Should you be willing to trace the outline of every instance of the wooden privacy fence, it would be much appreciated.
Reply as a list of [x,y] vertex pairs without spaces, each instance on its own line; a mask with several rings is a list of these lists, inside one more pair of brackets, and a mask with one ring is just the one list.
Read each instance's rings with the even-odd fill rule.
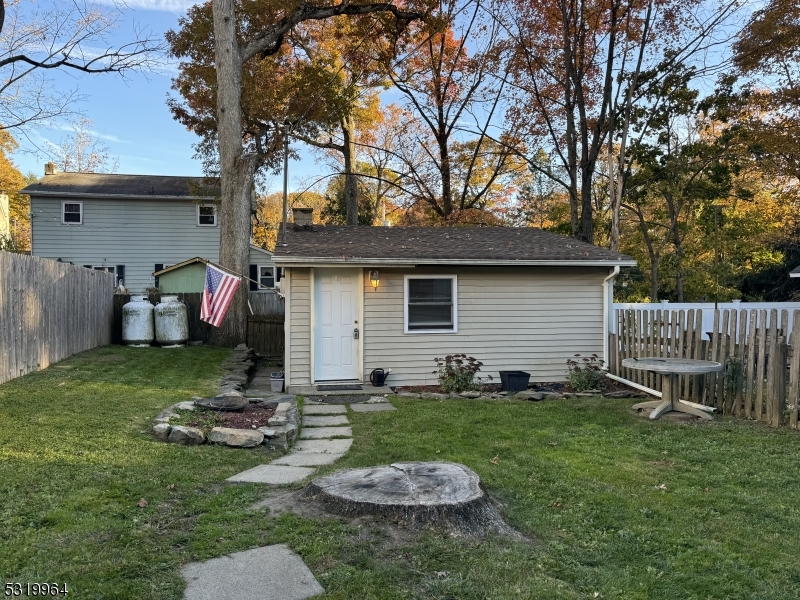
[[258,315],[248,317],[247,340],[248,347],[253,348],[256,352],[273,357],[283,357],[285,341],[284,334],[284,320],[283,316]]
[[[283,315],[249,315],[248,320],[248,346],[263,354],[274,356],[282,356],[284,343]],[[194,292],[192,293],[176,293],[170,294],[152,293],[147,296],[149,301],[154,304],[158,303],[163,295],[176,296],[186,304],[187,308],[189,341],[199,341],[207,344],[214,328],[210,325],[200,320],[200,314],[202,299],[202,293]],[[113,343],[122,344],[122,308],[130,299],[130,295],[114,295]]]
[[788,425],[798,429],[798,409],[800,386],[800,351],[793,351],[800,343],[800,310],[794,310],[790,332],[788,310],[715,310],[711,331],[704,331],[702,310],[615,310],[617,333],[610,336],[609,370],[614,374],[644,386],[661,391],[661,375],[621,367],[622,360],[631,357],[672,357],[711,360],[725,365],[723,371],[706,375],[681,376],[679,383],[680,397],[717,408],[721,413],[763,421],[775,426]]
[[0,251],[0,383],[46,367],[79,352],[111,343],[112,335],[113,296],[114,278],[111,274],[55,261]]
[[265,291],[250,291],[248,294],[249,303],[254,315],[261,316],[283,316],[285,313],[285,305],[284,300],[277,292],[270,290]]

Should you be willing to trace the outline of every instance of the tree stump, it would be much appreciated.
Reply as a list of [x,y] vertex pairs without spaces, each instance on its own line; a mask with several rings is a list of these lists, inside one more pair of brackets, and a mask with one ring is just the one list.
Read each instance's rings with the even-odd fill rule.
[[476,473],[461,464],[446,462],[407,462],[337,472],[314,480],[306,488],[300,498],[315,502],[328,512],[350,517],[370,515],[392,520],[414,529],[429,527],[448,531],[462,535],[478,536],[493,532],[519,537],[500,517],[484,490]]

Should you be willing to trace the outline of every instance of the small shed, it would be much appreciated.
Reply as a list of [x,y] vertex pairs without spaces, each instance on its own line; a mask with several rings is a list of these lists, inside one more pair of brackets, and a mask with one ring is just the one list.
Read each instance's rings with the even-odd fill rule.
[[274,263],[285,271],[280,291],[285,294],[286,384],[290,392],[321,382],[362,382],[374,368],[392,369],[387,385],[436,385],[435,358],[462,352],[484,363],[479,375],[499,381],[499,370],[522,370],[531,373],[531,381],[558,381],[566,379],[567,361],[576,354],[604,356],[607,352],[608,321],[613,298],[612,280],[620,268],[637,264],[631,257],[564,236],[532,228],[476,227],[372,227],[305,225],[294,225],[274,254]]
[[[195,257],[190,259],[164,268],[152,273],[156,280],[156,286],[164,293],[194,293],[204,291],[206,264],[212,261],[199,257]],[[251,244],[249,258],[249,272],[242,275],[249,277],[249,290],[258,292],[274,290],[276,283],[279,279],[279,274],[272,259],[272,253]]]

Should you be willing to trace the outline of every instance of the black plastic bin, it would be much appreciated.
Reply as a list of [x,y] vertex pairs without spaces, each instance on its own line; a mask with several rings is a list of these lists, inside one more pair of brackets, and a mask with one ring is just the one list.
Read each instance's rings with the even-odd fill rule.
[[530,374],[522,371],[499,371],[503,391],[512,392],[517,392],[526,390],[530,379]]

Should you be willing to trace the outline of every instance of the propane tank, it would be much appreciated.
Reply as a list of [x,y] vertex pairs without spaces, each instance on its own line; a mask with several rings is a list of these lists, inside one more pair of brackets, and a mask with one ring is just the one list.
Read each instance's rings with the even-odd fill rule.
[[169,348],[182,347],[188,340],[188,315],[186,305],[179,300],[177,296],[164,295],[155,307],[155,339],[162,347]]
[[123,306],[122,319],[122,339],[124,344],[136,347],[146,347],[150,345],[154,339],[154,306],[148,301],[147,296],[131,296],[130,301]]

